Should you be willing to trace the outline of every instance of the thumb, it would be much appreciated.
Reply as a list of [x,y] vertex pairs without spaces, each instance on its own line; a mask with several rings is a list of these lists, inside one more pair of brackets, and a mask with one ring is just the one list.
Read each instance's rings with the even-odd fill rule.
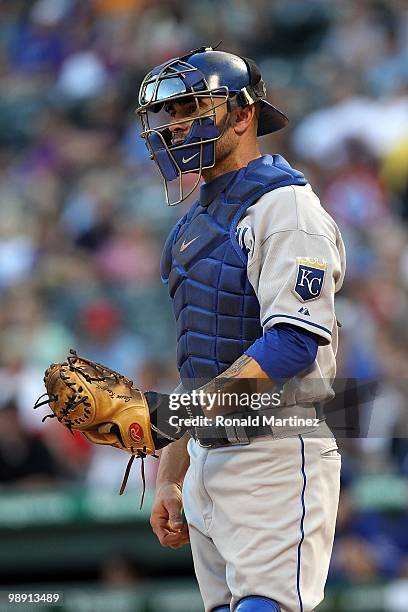
[[181,514],[182,512],[182,506],[181,502],[177,500],[173,500],[168,506],[169,521],[169,525],[170,529],[176,531],[180,531],[183,526],[183,522]]

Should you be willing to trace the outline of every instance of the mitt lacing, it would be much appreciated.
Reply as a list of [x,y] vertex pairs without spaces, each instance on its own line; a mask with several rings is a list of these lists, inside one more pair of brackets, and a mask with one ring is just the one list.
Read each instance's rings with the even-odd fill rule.
[[[92,412],[88,409],[92,406],[87,400],[89,399],[87,395],[78,398],[79,394],[83,392],[83,387],[79,386],[77,390],[75,385],[65,373],[62,367],[60,373],[60,377],[68,388],[72,391],[72,395],[61,409],[61,418],[53,413],[47,414],[42,419],[42,423],[48,418],[53,418],[57,417],[60,422],[67,426],[72,434],[72,423],[69,417],[69,413],[78,406],[83,403],[86,408],[84,408],[84,414],[87,416]],[[40,406],[58,401],[58,395],[54,394],[49,395],[48,393],[43,393],[37,400],[33,408],[35,409],[40,407]],[[80,418],[75,420],[72,422],[79,424],[84,420]],[[40,401],[43,397],[47,398],[42,401]]]
[[[84,414],[88,416],[92,412],[88,409],[92,406],[88,401],[88,395],[78,397],[83,391],[83,387],[79,386],[77,390],[75,385],[65,373],[65,372],[62,368],[60,372],[60,377],[64,382],[68,388],[72,391],[72,395],[65,404],[65,405],[61,410],[62,416],[65,417],[65,425],[69,419],[69,413],[73,410],[82,403],[88,408],[84,408]],[[74,421],[79,424],[84,419],[75,419]]]
[[[33,407],[35,409],[36,409],[46,404],[52,403],[58,401],[58,396],[54,394],[55,395],[49,395],[48,393],[44,393],[37,399]],[[46,415],[42,418],[42,422],[43,422],[48,418],[54,418],[57,416],[53,413],[51,413]],[[46,399],[42,401],[40,401],[44,396]]]
[[[119,493],[121,496],[124,492],[127,484],[131,469],[133,463],[135,458],[141,458],[141,475],[143,487],[140,505],[140,509],[142,508],[144,500],[146,488],[145,469],[145,464],[144,462],[147,455],[147,450],[145,445],[142,450],[138,449],[137,453],[134,453],[133,446],[131,449],[133,453],[128,462],[123,479],[120,489]],[[155,454],[149,455],[157,459],[160,458]]]
[[101,373],[101,377],[92,377],[84,370],[75,366],[75,363],[78,358],[76,351],[74,349],[70,349],[71,356],[66,357],[71,371],[75,371],[79,373],[89,382],[106,382],[110,376],[114,377],[116,383],[123,383],[130,388],[132,388],[134,384],[132,380],[108,367],[81,357],[80,360],[85,363],[91,366],[92,369],[100,369]]

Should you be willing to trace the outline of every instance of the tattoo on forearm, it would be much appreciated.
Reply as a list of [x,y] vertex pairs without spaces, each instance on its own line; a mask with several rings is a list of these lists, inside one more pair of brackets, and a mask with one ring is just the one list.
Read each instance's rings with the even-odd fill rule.
[[[240,377],[246,366],[251,362],[252,358],[246,355],[242,355],[224,372],[219,376],[213,379],[199,389],[205,394],[211,395],[215,394],[234,393],[241,391],[248,391],[249,379]],[[231,408],[227,409],[223,406],[213,404],[212,412],[220,412],[231,411]]]
[[252,359],[249,355],[244,354],[236,360],[222,375],[223,378],[230,378],[235,377],[242,373],[242,370],[250,363]]
[[224,372],[219,376],[213,379],[202,387],[200,388],[206,393],[213,393],[219,390],[222,390],[235,383],[229,379],[238,378],[244,369],[250,362],[252,358],[244,354],[240,357]]

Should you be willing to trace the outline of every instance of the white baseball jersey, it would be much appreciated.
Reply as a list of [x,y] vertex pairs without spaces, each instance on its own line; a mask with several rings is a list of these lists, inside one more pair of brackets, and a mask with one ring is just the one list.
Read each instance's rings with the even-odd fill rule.
[[241,246],[248,254],[247,274],[260,303],[260,318],[264,331],[279,323],[288,323],[308,330],[318,335],[320,339],[316,361],[312,367],[290,380],[284,387],[281,405],[291,405],[326,400],[332,397],[331,383],[336,373],[335,357],[337,350],[337,323],[334,306],[334,295],[342,287],[345,271],[345,249],[338,227],[322,205],[308,183],[306,186],[289,186],[277,189],[266,194],[247,210],[237,227],[237,239]]

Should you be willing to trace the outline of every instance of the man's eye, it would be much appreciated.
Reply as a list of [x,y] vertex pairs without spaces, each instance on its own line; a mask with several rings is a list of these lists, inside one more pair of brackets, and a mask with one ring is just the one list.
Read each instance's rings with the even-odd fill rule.
[[[197,113],[197,108],[194,104],[189,107],[183,110],[180,117],[181,119],[196,115]],[[175,110],[173,109],[165,109],[165,110],[171,119],[175,119],[177,114]]]

